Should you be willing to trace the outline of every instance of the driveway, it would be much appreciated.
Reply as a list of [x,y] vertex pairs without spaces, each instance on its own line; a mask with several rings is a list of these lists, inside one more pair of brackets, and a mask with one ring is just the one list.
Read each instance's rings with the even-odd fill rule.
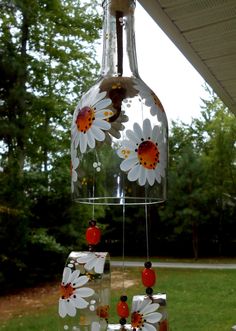
[[[191,263],[187,263],[177,262],[179,263],[171,262],[152,262],[152,266],[154,267],[163,268],[177,268],[204,269],[236,269],[236,264],[219,264]],[[144,262],[129,261],[125,261],[124,264],[125,267],[142,267],[144,266]],[[121,261],[111,261],[111,266],[117,267],[121,267],[123,266],[123,262]]]

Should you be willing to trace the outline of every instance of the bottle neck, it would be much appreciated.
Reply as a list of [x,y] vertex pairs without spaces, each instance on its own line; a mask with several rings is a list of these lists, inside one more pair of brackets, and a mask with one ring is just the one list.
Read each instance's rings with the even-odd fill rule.
[[138,71],[136,51],[134,27],[134,18],[135,0],[106,0],[103,2],[104,14],[103,37],[103,47],[102,68],[101,72],[102,76],[122,76],[124,77],[139,76]]

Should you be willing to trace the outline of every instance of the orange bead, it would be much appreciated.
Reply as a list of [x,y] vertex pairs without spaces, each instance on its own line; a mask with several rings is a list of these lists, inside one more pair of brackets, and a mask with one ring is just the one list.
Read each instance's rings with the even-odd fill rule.
[[119,316],[119,317],[123,318],[127,318],[129,315],[129,308],[127,303],[123,301],[119,301],[117,305],[117,313]]
[[86,241],[87,241],[89,245],[97,245],[100,241],[101,236],[101,232],[99,228],[96,226],[90,226],[86,231]]
[[142,281],[143,285],[147,287],[151,287],[154,286],[154,285],[156,281],[156,276],[154,270],[153,270],[149,268],[145,268],[142,272]]

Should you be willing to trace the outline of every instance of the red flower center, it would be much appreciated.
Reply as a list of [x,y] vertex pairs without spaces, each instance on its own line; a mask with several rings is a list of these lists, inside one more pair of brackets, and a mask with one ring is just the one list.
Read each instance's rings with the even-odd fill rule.
[[95,119],[94,109],[90,107],[86,106],[79,110],[76,120],[76,123],[78,131],[84,132],[85,134],[92,125],[92,123]]
[[74,289],[71,285],[70,282],[69,284],[63,285],[61,284],[60,288],[61,296],[62,299],[67,299],[74,293]]
[[149,141],[143,141],[139,146],[137,150],[139,160],[141,165],[147,169],[155,169],[159,160],[159,151],[157,145],[151,141],[147,140]]
[[143,318],[141,314],[138,312],[133,312],[131,315],[131,322],[132,328],[138,328],[142,327],[143,322]]

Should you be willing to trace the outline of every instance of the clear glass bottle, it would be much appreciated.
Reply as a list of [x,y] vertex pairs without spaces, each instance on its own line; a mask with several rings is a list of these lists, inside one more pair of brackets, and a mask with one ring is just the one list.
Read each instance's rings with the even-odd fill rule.
[[72,194],[74,199],[80,203],[108,205],[116,204],[120,205],[156,204],[166,200],[166,184],[168,149],[168,123],[164,109],[160,101],[153,91],[141,80],[138,71],[135,41],[134,22],[135,0],[107,0],[103,2],[104,14],[103,41],[103,58],[100,78],[95,84],[80,100],[73,115],[71,148],[72,164]]

